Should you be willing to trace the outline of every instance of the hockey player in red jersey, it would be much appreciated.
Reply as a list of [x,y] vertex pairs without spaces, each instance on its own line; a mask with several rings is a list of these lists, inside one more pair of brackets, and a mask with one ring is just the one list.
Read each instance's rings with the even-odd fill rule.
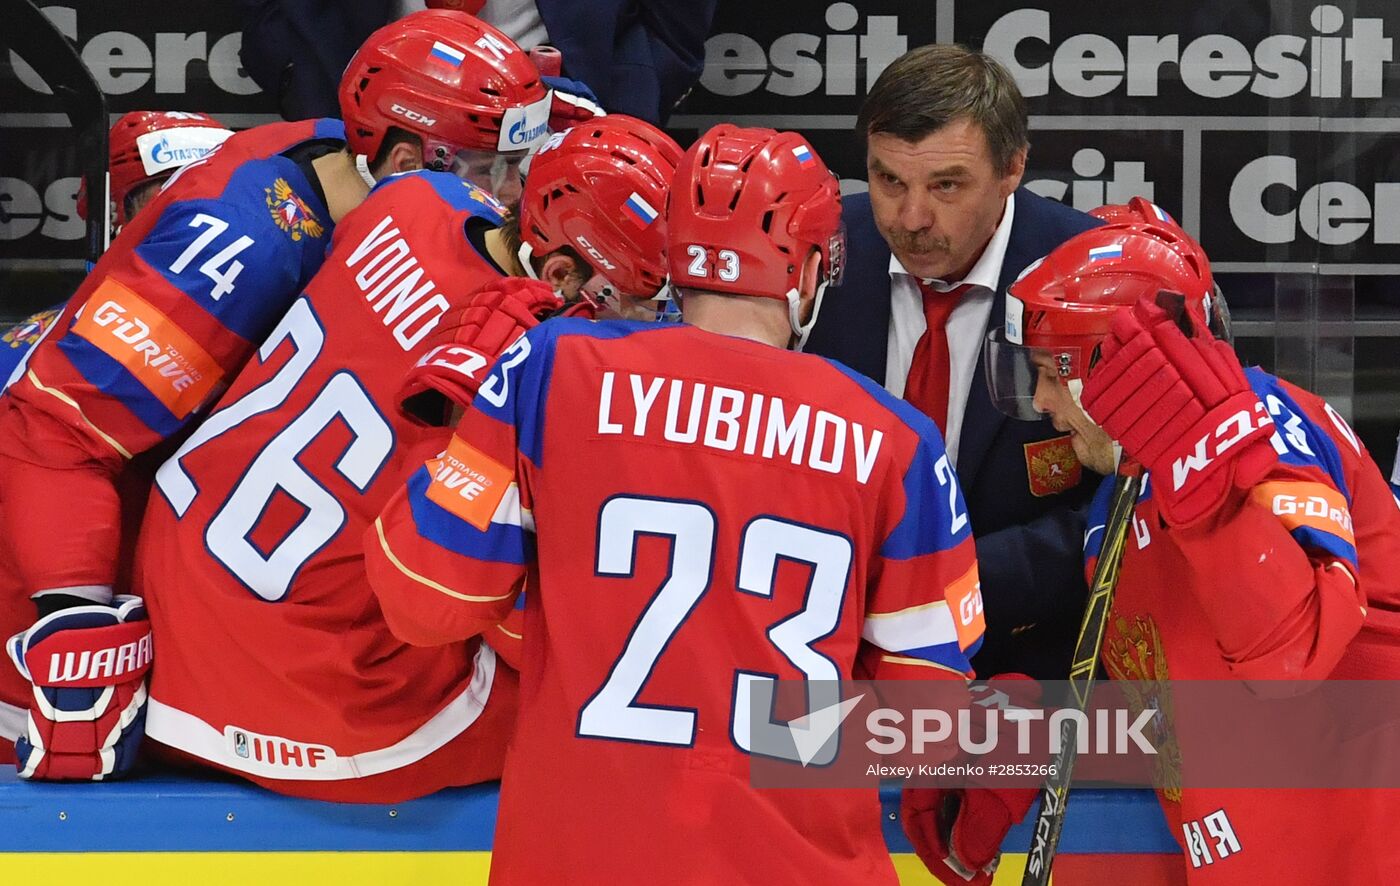
[[[128,769],[142,722],[140,682],[147,658],[121,655],[107,634],[132,632],[141,609],[110,606],[123,581],[119,566],[123,526],[121,497],[146,489],[151,452],[195,423],[281,318],[321,265],[334,224],[362,201],[378,177],[420,167],[453,169],[464,150],[522,150],[544,139],[550,97],[528,57],[495,30],[466,15],[436,11],[410,15],[374,33],[346,69],[341,94],[344,119],[266,125],[233,136],[202,160],[185,167],[126,228],[90,274],[0,405],[0,580],[6,633],[23,630],[34,612],[21,600],[33,598],[42,619],[11,648],[26,650],[27,662],[0,677],[0,731],[17,739],[22,776],[91,780]],[[46,666],[68,651],[75,661],[120,661],[122,667],[76,674]],[[130,706],[115,711],[107,687],[120,687]]]
[[[150,201],[164,182],[182,167],[203,158],[233,133],[208,115],[177,111],[134,111],[123,115],[112,127],[109,136],[110,203],[109,224],[114,232],[118,231]],[[29,353],[48,335],[65,307],[65,303],[31,315],[5,332],[0,350],[0,391],[5,390],[24,373]],[[80,183],[77,206],[78,214],[86,219],[87,199],[84,181]]]
[[[1400,516],[1381,473],[1352,430],[1323,399],[1256,368],[1243,369],[1229,344],[1206,332],[1215,293],[1206,256],[1184,232],[1168,222],[1111,224],[1069,239],[1008,289],[1006,327],[989,341],[987,376],[996,402],[1013,415],[1049,414],[1087,466],[1107,474],[1115,468],[1115,445],[1148,471],[1127,544],[1102,656],[1114,678],[1165,685],[1167,680],[1394,680],[1400,668]],[[1400,807],[1395,790],[1220,790],[1169,776],[1159,792],[1170,826],[1183,846],[1188,883],[1243,886],[1284,881],[1311,885],[1380,882],[1400,868]],[[1085,566],[1091,573],[1102,538],[1110,484],[1107,480],[1091,510]],[[1181,772],[1213,748],[1180,744]]]
[[[519,209],[517,252],[527,274],[534,258],[568,247],[585,257],[596,271],[583,287],[609,314],[638,320],[675,319],[667,284],[665,225],[659,222],[665,196],[682,151],[672,138],[644,121],[633,120],[625,137],[609,130],[603,117],[554,135],[530,161],[529,184]],[[608,170],[622,157],[636,172],[627,178],[597,174],[597,170]],[[568,150],[555,149],[567,141]]]
[[961,498],[933,423],[832,360],[785,351],[809,323],[840,262],[838,182],[799,135],[721,125],[707,132],[683,157],[666,211],[670,277],[681,293],[685,324],[554,320],[527,333],[496,362],[444,454],[415,473],[365,536],[370,580],[396,635],[418,644],[454,643],[489,630],[510,610],[530,569],[538,572],[526,595],[520,720],[506,764],[491,883],[895,883],[873,791],[759,791],[748,781],[749,699],[776,679],[849,680],[863,650],[877,677],[964,681],[981,635],[980,618],[962,624],[951,612],[979,612],[977,566]]
[[[117,232],[154,198],[161,185],[181,168],[205,157],[234,133],[213,117],[199,113],[179,111],[131,111],[120,117],[109,132],[110,218],[112,232]],[[80,186],[77,207],[80,216],[87,218],[88,199],[83,182]]]
[[[430,648],[411,647],[391,635],[365,580],[362,534],[409,470],[443,451],[451,431],[399,413],[397,405],[407,394],[421,413],[420,397],[449,366],[453,385],[468,385],[524,330],[563,305],[552,290],[572,291],[594,271],[569,247],[523,258],[543,283],[504,277],[500,205],[482,191],[441,172],[410,172],[386,179],[338,226],[326,263],[208,418],[158,472],[139,538],[134,589],[146,599],[160,658],[151,677],[147,736],[186,759],[231,771],[281,793],[345,801],[392,802],[498,777],[515,712],[517,674],[499,663],[494,647],[511,641],[506,634]],[[616,191],[643,191],[662,205],[678,151],[672,143],[655,148],[638,143],[637,133],[655,133],[642,121],[616,115],[600,121],[588,139],[562,139],[551,152],[561,164],[586,167],[594,195],[579,190],[550,208],[578,213],[588,203],[603,218],[619,208],[601,198]],[[616,264],[650,261],[640,238],[605,240],[580,223],[576,234],[608,243]],[[527,194],[556,188],[561,181],[536,169],[526,184]]]

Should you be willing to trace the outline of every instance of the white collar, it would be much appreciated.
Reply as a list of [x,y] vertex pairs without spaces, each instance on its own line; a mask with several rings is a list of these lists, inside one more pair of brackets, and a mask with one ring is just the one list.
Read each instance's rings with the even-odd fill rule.
[[[972,285],[996,292],[1009,241],[1014,218],[1014,192],[1007,197],[1002,218],[982,254],[964,280],[951,283],[935,279],[923,280],[938,291],[948,291],[960,285]],[[892,277],[897,274],[912,277],[892,252],[888,271]]]

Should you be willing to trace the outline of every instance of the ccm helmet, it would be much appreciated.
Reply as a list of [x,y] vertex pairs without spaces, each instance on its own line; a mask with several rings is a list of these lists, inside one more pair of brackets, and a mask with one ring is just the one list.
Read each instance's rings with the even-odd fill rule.
[[[801,340],[814,324],[825,287],[840,278],[844,249],[838,181],[801,134],[720,124],[705,133],[685,154],[673,185],[667,211],[670,282],[682,292],[691,289],[786,300],[793,330]],[[815,306],[806,324],[800,321],[799,295],[803,268],[814,249],[820,255]]]
[[1214,287],[1208,261],[1196,242],[1174,225],[1124,223],[1101,226],[1078,234],[1026,269],[1007,290],[1005,327],[990,332],[982,354],[993,401],[1006,415],[1033,421],[1041,417],[1032,404],[1040,368],[1049,366],[1076,396],[1097,357],[1097,350],[1118,310],[1164,290],[1182,294],[1194,322],[1206,326],[1206,303]]
[[593,269],[622,294],[645,299],[662,297],[666,282],[666,227],[662,212],[682,152],[675,140],[646,121],[617,114],[599,117],[556,134],[531,159],[520,206],[521,263],[533,277],[532,257],[547,255],[563,247],[572,247]]
[[464,161],[463,152],[505,153],[532,150],[547,138],[551,96],[527,54],[502,32],[465,13],[447,10],[420,10],[374,31],[350,61],[340,83],[340,103],[349,146],[364,177],[370,180],[366,159],[376,156],[391,126],[416,134],[423,142],[424,166],[436,170],[454,170]]

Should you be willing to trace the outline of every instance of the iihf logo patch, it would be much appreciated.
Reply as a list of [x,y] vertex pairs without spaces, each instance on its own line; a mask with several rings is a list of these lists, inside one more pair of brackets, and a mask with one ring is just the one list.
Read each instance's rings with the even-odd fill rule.
[[505,217],[509,211],[505,205],[493,195],[471,182],[462,182],[467,188],[469,198],[488,207],[498,215]]
[[248,739],[246,733],[239,731],[235,731],[234,736],[234,750],[238,757],[247,758],[249,757]]
[[289,233],[293,241],[299,241],[303,235],[316,239],[322,236],[325,229],[306,204],[292,189],[286,180],[278,177],[270,188],[265,188],[266,202],[272,218],[279,228]]

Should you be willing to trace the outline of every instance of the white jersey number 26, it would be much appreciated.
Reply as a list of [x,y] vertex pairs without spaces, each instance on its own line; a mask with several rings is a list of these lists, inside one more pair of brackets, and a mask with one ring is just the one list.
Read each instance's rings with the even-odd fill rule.
[[[334,464],[334,470],[361,492],[368,487],[390,456],[394,441],[392,429],[353,374],[342,371],[332,376],[309,405],[273,436],[243,469],[242,476],[205,530],[205,541],[211,554],[255,595],[271,602],[283,600],[300,568],[339,532],[347,520],[340,501],[297,462],[301,453],[336,420],[344,423],[353,437]],[[325,334],[309,302],[299,298],[259,350],[260,359],[267,360],[287,341],[296,350],[272,377],[208,418],[157,472],[156,485],[178,516],[183,517],[200,491],[181,461],[185,456],[254,416],[281,406],[321,352]],[[269,551],[263,553],[249,538],[264,510],[279,490],[307,511],[297,525]]]

